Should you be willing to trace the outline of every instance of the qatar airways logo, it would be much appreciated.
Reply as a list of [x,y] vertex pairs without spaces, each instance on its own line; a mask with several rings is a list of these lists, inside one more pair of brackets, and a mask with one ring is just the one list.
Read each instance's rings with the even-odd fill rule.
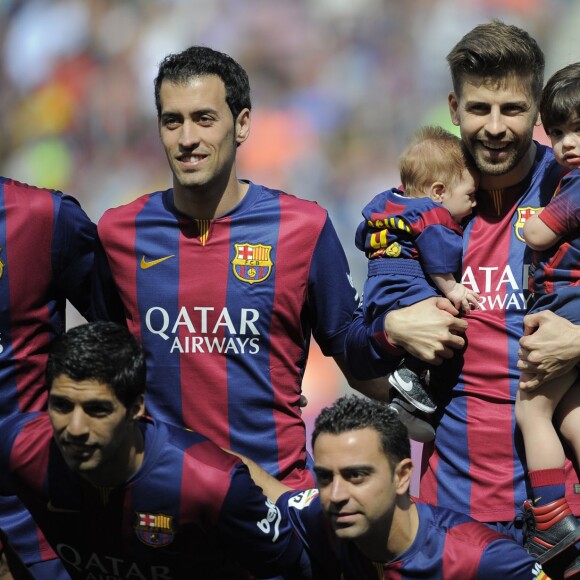
[[56,548],[57,554],[68,566],[76,571],[75,577],[82,578],[86,580],[118,580],[125,579],[154,580],[170,580],[174,578],[168,566],[160,565],[148,565],[129,561],[107,555],[92,553],[88,555],[82,554],[73,547],[66,544],[58,544]]
[[189,309],[182,307],[174,318],[162,307],[152,307],[147,312],[145,318],[145,325],[149,332],[160,337],[165,341],[171,341],[170,348],[170,353],[211,353],[234,354],[257,354],[260,349],[260,340],[261,334],[258,328],[259,311],[251,308],[240,308],[235,316],[225,307],[220,310],[212,307],[196,307]]
[[462,276],[461,283],[481,295],[480,306],[481,310],[518,310],[527,311],[532,296],[528,290],[529,265],[525,264],[523,268],[523,273],[521,279],[517,279],[511,267],[507,265],[501,269],[496,266],[481,266],[477,268],[467,267]]

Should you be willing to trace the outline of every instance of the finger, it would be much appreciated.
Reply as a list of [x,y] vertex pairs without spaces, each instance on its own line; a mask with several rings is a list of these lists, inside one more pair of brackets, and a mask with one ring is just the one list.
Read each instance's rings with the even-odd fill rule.
[[527,336],[536,331],[539,326],[539,316],[540,312],[535,314],[531,314],[524,317],[524,336]]
[[447,312],[453,316],[458,316],[459,312],[448,299],[441,297],[437,299],[436,303],[436,307]]

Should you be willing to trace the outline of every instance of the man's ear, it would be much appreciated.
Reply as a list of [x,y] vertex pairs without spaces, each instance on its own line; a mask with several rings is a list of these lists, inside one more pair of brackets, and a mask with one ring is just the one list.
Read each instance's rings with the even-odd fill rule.
[[413,461],[409,458],[405,458],[399,462],[395,468],[395,475],[396,493],[399,495],[406,495],[409,490],[413,468]]
[[250,111],[248,108],[244,108],[239,114],[235,122],[235,139],[237,144],[239,145],[245,141],[248,137],[250,132]]
[[442,182],[434,182],[431,186],[429,191],[429,195],[430,199],[438,203],[442,202],[444,194],[446,193],[446,185]]
[[131,419],[136,420],[144,416],[145,412],[144,395],[139,395],[131,405],[130,409],[129,409],[128,413]]
[[448,104],[451,118],[452,122],[455,126],[459,126],[460,124],[459,116],[458,112],[459,106],[459,100],[454,92],[450,92],[448,95]]

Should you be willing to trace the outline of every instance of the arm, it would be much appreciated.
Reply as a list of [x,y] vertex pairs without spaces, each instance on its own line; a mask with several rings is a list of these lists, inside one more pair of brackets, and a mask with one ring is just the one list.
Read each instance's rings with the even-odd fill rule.
[[433,297],[404,308],[391,311],[369,325],[364,322],[362,314],[358,314],[352,322],[347,334],[345,344],[345,353],[350,371],[359,379],[367,379],[382,376],[394,369],[405,351],[430,364],[440,365],[444,360],[452,357],[454,350],[462,349],[465,344],[464,333],[467,327],[467,322],[457,317],[458,312],[447,299]]
[[544,210],[539,210],[541,211],[527,219],[524,225],[523,230],[524,237],[528,246],[533,249],[540,251],[545,250],[553,246],[560,240],[561,236],[555,232],[542,221],[540,214]]
[[92,320],[103,320],[116,322],[123,325],[127,325],[124,311],[124,307],[112,275],[106,253],[100,241],[97,241],[95,252],[94,265],[94,270],[92,278],[91,299],[91,310],[90,315]]
[[292,489],[270,475],[252,460],[245,456],[228,449],[223,448],[226,452],[236,456],[243,461],[243,462],[247,467],[251,477],[255,484],[261,488],[265,496],[271,500],[276,502],[282,494],[288,491],[292,491]]
[[455,280],[453,274],[448,274],[431,274],[430,277],[446,298],[452,302],[456,309],[467,312],[471,309],[475,309],[479,308],[480,295],[469,289]]
[[533,390],[545,382],[568,372],[580,362],[580,325],[576,325],[548,310],[528,315],[524,319],[524,335],[520,340],[520,346],[518,367],[524,374],[520,382],[520,387],[529,390]]
[[382,377],[368,380],[359,380],[350,372],[344,354],[338,354],[333,356],[336,363],[341,370],[351,388],[370,398],[388,403],[389,397],[388,395],[390,386],[386,377]]
[[0,531],[0,580],[11,580],[15,579],[20,580],[33,580],[33,576],[30,573],[17,554],[12,548],[5,534],[1,528]]
[[91,279],[93,268],[96,239],[96,226],[91,221],[75,199],[68,195],[63,195],[58,206],[58,212],[54,224],[52,256],[54,275],[54,282],[62,296],[70,301],[83,317],[89,320],[89,313],[91,290]]

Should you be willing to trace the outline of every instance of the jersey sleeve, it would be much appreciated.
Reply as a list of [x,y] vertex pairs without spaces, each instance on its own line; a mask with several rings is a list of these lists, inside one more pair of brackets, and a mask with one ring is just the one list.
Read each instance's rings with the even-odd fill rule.
[[416,238],[415,242],[420,254],[420,260],[424,270],[428,274],[445,274],[459,272],[461,267],[461,263],[463,247],[462,242],[462,237],[457,230],[449,228],[441,224],[436,224],[426,227],[420,235]]
[[523,547],[512,540],[508,538],[501,538],[489,544],[483,553],[479,564],[477,578],[482,580],[490,578],[508,578],[516,580],[549,580],[548,576],[543,572],[540,564],[527,553]]
[[123,304],[114,281],[106,253],[100,241],[97,241],[95,252],[94,265],[91,293],[91,307],[90,316],[95,320],[103,320],[116,322],[124,325],[126,324]]
[[0,495],[6,496],[15,494],[14,483],[11,476],[12,470],[11,461],[15,440],[21,432],[24,427],[32,418],[36,417],[40,413],[25,413],[9,416],[0,422]]
[[8,567],[14,579],[19,580],[34,580],[34,578],[11,545],[8,538],[3,530],[0,527],[0,559],[5,556]]
[[394,370],[404,354],[404,350],[392,345],[389,341],[384,331],[384,321],[386,313],[371,321],[365,321],[362,305],[359,305],[349,326],[345,339],[344,352],[348,368],[356,379],[365,380],[381,377]]
[[560,189],[540,214],[539,217],[548,227],[558,235],[563,236],[577,232],[580,226],[580,171],[573,171],[562,178]]
[[343,577],[339,558],[335,545],[335,537],[321,508],[319,494],[317,488],[308,490],[287,492],[278,499],[277,503],[283,518],[287,519],[298,544],[301,549],[299,564],[300,578],[310,578],[317,579],[321,578],[338,580]]
[[97,227],[89,218],[75,198],[68,195],[58,193],[60,199],[54,224],[52,255],[52,261],[54,273],[54,280],[61,293],[86,319],[89,315],[91,282],[95,245],[97,234]]
[[285,573],[297,573],[300,565],[301,544],[293,533],[288,518],[283,516],[276,504],[263,495],[262,491],[253,481],[246,466],[240,462],[231,472],[230,486],[221,509],[218,527],[218,534],[241,562],[253,573],[259,576],[267,576]]
[[52,256],[55,283],[59,289],[62,296],[70,301],[85,319],[89,317],[91,281],[93,266],[96,237],[96,226],[82,209],[78,201],[69,195],[61,194],[54,226]]
[[312,332],[323,353],[327,356],[339,354],[344,351],[344,338],[357,304],[357,293],[352,281],[349,267],[345,253],[328,215],[322,229],[314,251],[309,271],[308,294],[307,306],[312,327]]

